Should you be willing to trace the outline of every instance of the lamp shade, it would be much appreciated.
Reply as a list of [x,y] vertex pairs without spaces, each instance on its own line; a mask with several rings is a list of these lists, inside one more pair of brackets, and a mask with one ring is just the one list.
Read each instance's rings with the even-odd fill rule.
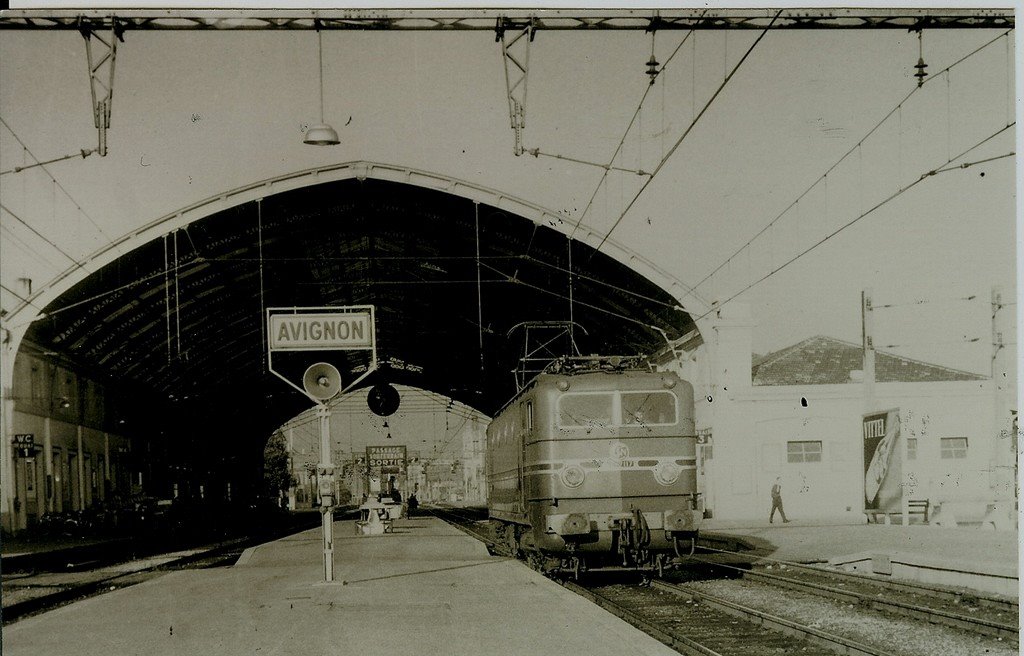
[[306,132],[304,139],[304,144],[315,145],[338,145],[340,142],[337,132],[330,126],[326,124],[318,124],[310,127]]

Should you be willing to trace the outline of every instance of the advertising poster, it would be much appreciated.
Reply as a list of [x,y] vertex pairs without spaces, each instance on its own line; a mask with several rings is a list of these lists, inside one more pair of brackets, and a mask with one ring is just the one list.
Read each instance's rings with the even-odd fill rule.
[[901,507],[901,490],[902,460],[897,445],[900,439],[899,409],[892,409],[887,411],[864,415],[862,424],[863,430],[865,486],[865,509],[886,512],[899,512]]

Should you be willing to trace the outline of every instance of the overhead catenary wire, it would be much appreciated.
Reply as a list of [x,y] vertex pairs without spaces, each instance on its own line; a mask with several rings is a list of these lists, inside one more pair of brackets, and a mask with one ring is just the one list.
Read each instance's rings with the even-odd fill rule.
[[[113,243],[114,240],[108,235],[103,230],[96,221],[92,218],[60,183],[44,165],[50,162],[41,163],[38,159],[4,119],[0,116],[0,121],[24,149],[38,164],[42,169],[75,206],[78,210],[96,229],[109,243]],[[86,157],[83,153],[81,156]]]
[[169,269],[168,235],[164,235],[163,241],[164,261],[164,286],[165,308],[166,332],[166,340],[167,362],[170,363],[172,359],[171,350],[170,304]]
[[[480,257],[443,255],[431,256],[388,256],[288,257],[264,257],[263,262],[350,261],[376,260],[385,261],[412,261],[418,263],[449,260],[480,260],[481,262],[491,260],[521,260],[538,264],[569,275],[569,269],[536,257],[530,254],[516,255],[480,255]],[[643,294],[573,270],[571,273],[574,279],[587,281],[605,287],[641,300],[671,308],[678,308],[678,304],[659,300]],[[368,283],[381,285],[394,284],[475,284],[475,279],[423,280],[409,280],[393,280],[351,281],[360,284]],[[255,261],[259,258],[210,256],[204,261],[213,262],[234,262]],[[347,283],[334,281],[335,282],[306,282],[297,284],[311,286],[321,286]],[[483,283],[504,281],[482,280]]]
[[261,360],[264,373],[266,373],[268,365],[267,360],[267,343],[266,326],[263,317],[266,316],[264,292],[264,270],[263,247],[262,224],[262,198],[257,199],[257,226],[259,285],[259,293],[261,337],[260,350],[261,348]]
[[34,305],[31,301],[20,294],[12,290],[6,286],[0,283],[0,288],[14,296],[18,299],[31,306],[41,310],[41,309]]
[[[821,183],[855,151],[895,114],[900,126],[898,133],[902,138],[902,109],[905,103],[925,85],[938,77],[941,73],[946,72],[1008,35],[1011,31],[1007,31],[985,43],[957,60],[935,75],[924,80],[921,87],[915,86],[859,140],[776,216],[722,262],[691,287],[687,296],[694,292],[763,234],[792,209],[806,196]],[[902,139],[898,141],[897,180],[902,180]]]
[[887,344],[877,345],[877,348],[916,348],[922,346],[947,345],[952,345],[970,343],[977,343],[983,340],[979,337],[956,340],[934,341],[917,342],[905,344]]
[[[694,321],[700,320],[714,312],[740,295],[773,276],[807,254],[878,209],[936,174],[941,167],[923,173],[915,180],[909,184],[899,189],[867,210],[841,226],[760,278],[754,281],[699,316],[694,318]],[[954,157],[950,161],[954,161],[998,136],[1015,125],[1015,122],[988,136]]]
[[[173,272],[181,268],[206,263],[246,261],[258,261],[258,258],[218,257],[206,257],[200,256],[190,262],[180,263],[175,267],[168,262],[165,270],[142,276],[132,281],[111,288],[61,307],[49,310],[45,316],[37,316],[26,323],[54,316],[163,276],[168,276]],[[454,284],[465,285],[476,284],[476,279],[458,279],[454,280],[403,280],[397,281],[373,280],[296,283],[302,286],[336,286],[340,284],[403,285],[433,285]],[[664,302],[601,280],[574,271],[573,277],[597,284],[644,301],[661,305],[666,308],[681,309],[678,305]],[[481,256],[481,261],[492,260],[519,260],[523,259],[564,272],[566,269],[531,256],[512,255],[510,256]],[[508,284],[508,274],[496,269],[504,278],[497,280],[482,279],[480,284]],[[287,261],[292,259],[306,261],[316,259],[328,260],[332,258],[264,258],[264,262],[274,262]],[[375,259],[409,259],[416,260],[425,258],[377,258]],[[362,260],[371,258],[355,257],[357,258],[333,258]],[[167,311],[168,322],[171,313]],[[486,264],[482,265],[488,268],[493,268]],[[165,239],[171,236],[169,232]],[[617,314],[621,318],[628,318]]]
[[915,299],[910,301],[880,304],[873,303],[871,309],[873,310],[913,306],[918,306],[933,303],[947,303],[968,301],[981,300],[980,296],[972,295],[961,297],[939,298]]
[[31,226],[28,222],[23,219],[5,205],[0,204],[0,209],[4,210],[34,234],[48,244],[66,258],[79,268],[84,269],[82,263],[72,256],[51,240]]
[[[637,107],[607,165],[609,167],[613,164],[620,153],[629,134],[631,129],[641,113],[643,105],[653,85],[647,84],[645,88]],[[588,202],[569,236],[571,239],[582,224],[594,202],[599,191],[605,183],[608,174],[611,169],[607,167],[598,182]],[[689,30],[661,67],[658,77],[663,78],[661,74],[665,71],[669,64],[685,43],[693,37],[695,43],[695,30]],[[707,13],[706,9],[700,15],[701,19]]]
[[[165,272],[162,268],[160,271],[140,277],[127,283],[112,288],[91,296],[87,298],[79,300],[64,306],[46,311],[32,318],[19,323],[15,327],[31,323],[46,318],[51,318],[57,315],[81,306],[134,287],[141,284],[164,276]],[[188,264],[196,264],[200,261],[194,261]]]
[[[593,277],[588,276],[570,268],[564,268],[557,265],[534,257],[530,255],[525,255],[523,259],[539,264],[570,275],[571,279],[584,280],[630,296],[637,299],[654,304],[673,309],[678,309],[678,304],[674,302],[668,302],[659,300],[651,297]],[[570,262],[571,260],[571,248],[570,250]]]
[[7,226],[0,224],[0,232],[6,232],[7,238],[15,242],[26,251],[30,252],[39,260],[46,264],[56,272],[62,271],[61,267],[55,264],[48,258],[18,236],[14,231],[10,230]]
[[[483,266],[506,278],[505,282],[522,285],[529,288],[568,301],[568,297],[564,294],[535,285],[524,281],[518,278],[516,274],[510,274],[488,264],[483,264]],[[622,320],[643,326],[645,328],[650,328],[650,324],[632,317],[588,303],[574,299],[574,304],[583,306]]]
[[478,346],[479,350],[480,376],[482,381],[485,375],[484,338],[484,329],[482,319],[482,293],[481,276],[480,243],[479,202],[474,201],[475,250],[476,260],[476,279],[477,284],[476,288],[477,296],[477,318],[479,342]]
[[634,205],[665,165],[671,158],[730,81],[752,52],[769,31],[783,11],[779,10],[772,19],[768,26],[762,31],[713,93],[697,115],[683,133],[663,157],[654,170],[624,209],[609,229],[596,247],[591,257],[599,251],[611,236]]

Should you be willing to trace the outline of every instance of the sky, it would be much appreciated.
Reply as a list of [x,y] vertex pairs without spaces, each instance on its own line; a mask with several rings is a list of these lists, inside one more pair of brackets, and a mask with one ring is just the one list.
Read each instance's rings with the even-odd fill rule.
[[[755,323],[754,350],[764,354],[817,334],[860,341],[860,291],[872,289],[876,310],[876,343],[899,355],[987,375],[991,359],[991,288],[1017,298],[1016,236],[1016,128],[1015,33],[986,30],[926,30],[922,37],[900,30],[778,31],[756,31],[699,32],[681,44],[686,32],[539,32],[531,47],[524,144],[545,154],[513,156],[501,53],[492,33],[326,32],[323,36],[325,119],[340,131],[341,145],[321,149],[302,144],[302,128],[318,120],[317,50],[314,32],[128,32],[118,50],[108,156],[71,159],[40,168],[0,176],[0,283],[18,295],[39,287],[72,264],[47,239],[76,260],[164,214],[244,184],[319,165],[358,160],[386,162],[465,179],[549,208],[602,234],[648,258],[711,301],[749,303]],[[83,38],[75,31],[0,32],[0,172],[95,146]],[[621,140],[614,167],[658,173],[652,178],[568,161],[547,154],[607,165]],[[664,68],[652,86],[645,72],[651,49]],[[919,53],[928,65],[927,83],[919,89],[913,76]],[[626,128],[646,90],[646,101],[632,130]],[[15,296],[3,290],[0,305],[12,309]]]

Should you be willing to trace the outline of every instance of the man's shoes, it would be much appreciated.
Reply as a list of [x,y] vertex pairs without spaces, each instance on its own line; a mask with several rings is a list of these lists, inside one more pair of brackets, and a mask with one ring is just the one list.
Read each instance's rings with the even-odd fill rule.
[[791,520],[786,519],[782,521],[784,522],[782,523],[790,523]]

